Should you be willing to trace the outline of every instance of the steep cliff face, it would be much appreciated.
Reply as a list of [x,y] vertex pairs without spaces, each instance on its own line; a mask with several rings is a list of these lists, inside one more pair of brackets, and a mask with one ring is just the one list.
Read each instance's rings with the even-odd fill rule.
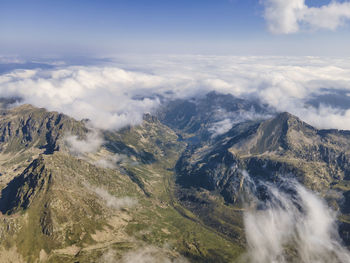
[[350,133],[345,131],[325,130],[318,130],[287,113],[282,113],[271,119],[260,122],[249,122],[237,125],[228,132],[210,143],[189,148],[178,163],[179,180],[185,182],[193,180],[194,184],[210,190],[224,188],[230,178],[237,175],[237,169],[246,170],[258,179],[268,179],[272,180],[279,174],[293,174],[310,187],[319,190],[328,188],[330,184],[338,180],[347,180],[349,175],[350,145]]
[[[237,208],[241,207],[245,195],[248,190],[245,183],[246,178],[245,173],[246,171],[258,186],[259,195],[264,197],[264,187],[259,187],[260,182],[269,182],[276,183],[280,182],[285,178],[295,178],[309,188],[321,193],[335,209],[342,213],[340,219],[342,223],[341,232],[344,240],[348,243],[348,195],[349,191],[350,135],[349,131],[327,130],[319,130],[307,124],[289,113],[282,113],[270,119],[263,121],[250,121],[235,125],[231,130],[211,141],[189,146],[179,160],[176,166],[178,184],[183,187],[178,190],[178,195],[183,204],[199,215],[208,208],[201,203],[209,202],[210,196],[203,197],[203,192],[208,191],[213,195],[222,196],[226,202],[233,204]],[[211,215],[206,217],[213,217],[212,221],[218,221],[218,217]],[[200,195],[202,198],[200,203],[197,199]],[[213,204],[212,207],[219,206]]]
[[61,137],[68,133],[76,135],[83,136],[87,131],[82,122],[79,122],[63,114],[55,112],[49,112],[44,109],[39,109],[29,105],[23,105],[18,107],[0,111],[0,142],[1,152],[4,153],[16,152],[33,147],[44,149],[48,154],[58,149],[57,141],[61,135]]
[[97,131],[100,141],[93,151],[71,151],[70,146],[64,138],[69,135],[73,135],[79,146],[89,144],[89,132],[84,123],[54,112],[49,112],[26,105],[4,110],[0,120],[3,138],[0,143],[1,183],[0,208],[0,254],[5,261],[10,261],[14,258],[19,262],[98,262],[105,257],[111,257],[115,260],[120,260],[125,254],[151,251],[167,260],[175,260],[185,256],[195,262],[227,262],[232,258],[237,258],[243,249],[241,245],[227,240],[214,230],[208,227],[178,202],[173,193],[174,188],[173,169],[176,161],[186,145],[173,130],[163,124],[155,117],[148,114],[144,116],[144,122],[138,126],[126,128],[120,131]]
[[0,210],[2,214],[6,214],[10,215],[21,210],[26,210],[31,204],[35,198],[39,198],[41,194],[47,192],[51,186],[52,182],[52,177],[50,172],[46,169],[44,160],[41,155],[39,158],[33,161],[23,173],[13,179],[9,183],[6,187],[2,189],[1,193],[0,202]]
[[[95,262],[110,255],[118,261],[124,256],[144,248],[148,251],[157,247],[157,253],[165,256],[165,260],[176,260],[184,256],[191,262],[232,262],[240,257],[246,246],[243,217],[246,207],[244,201],[248,198],[252,180],[259,198],[269,198],[263,185],[267,182],[279,187],[284,178],[294,178],[307,187],[319,192],[335,210],[339,211],[340,232],[346,244],[350,244],[350,131],[318,130],[288,113],[275,114],[263,105],[215,93],[211,93],[199,99],[170,102],[154,116],[146,113],[142,124],[117,131],[95,130],[98,143],[89,141],[91,133],[84,121],[77,121],[65,115],[25,105],[10,109],[1,109],[0,124],[0,255],[6,259],[17,258],[19,262]],[[79,147],[91,149],[85,145],[93,143],[93,150],[77,149],[73,151],[65,138],[72,134]],[[213,130],[223,118],[218,118],[218,111],[233,126],[229,129]],[[252,112],[262,114],[251,117]]]
[[226,95],[214,92],[210,92],[202,97],[190,99],[189,100],[181,99],[167,102],[159,110],[157,115],[161,122],[173,129],[186,138],[191,138],[192,141],[207,140],[216,132],[215,129],[220,122],[227,121],[237,123],[250,119],[262,119],[274,114],[274,110],[265,105],[255,101],[251,101],[237,98],[229,94]]

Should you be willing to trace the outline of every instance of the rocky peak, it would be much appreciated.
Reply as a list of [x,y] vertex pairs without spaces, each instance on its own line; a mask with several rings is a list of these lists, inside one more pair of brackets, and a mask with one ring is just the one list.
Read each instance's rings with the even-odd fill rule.
[[32,147],[38,148],[50,153],[58,149],[57,141],[67,133],[69,133],[81,136],[85,134],[87,130],[82,122],[77,121],[63,114],[56,112],[50,112],[45,110],[45,109],[33,107],[32,105],[25,104],[14,108],[3,110],[1,111],[0,126],[0,149],[4,152],[14,152]]

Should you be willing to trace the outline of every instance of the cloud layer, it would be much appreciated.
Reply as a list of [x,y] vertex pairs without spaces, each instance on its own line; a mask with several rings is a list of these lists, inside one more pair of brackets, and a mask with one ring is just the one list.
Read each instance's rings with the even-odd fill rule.
[[[118,58],[113,66],[59,66],[53,69],[17,70],[0,75],[0,97],[23,97],[23,103],[30,103],[36,106],[58,111],[79,119],[89,118],[94,127],[106,129],[118,129],[127,125],[132,125],[140,123],[144,113],[151,112],[158,107],[164,98],[187,98],[193,96],[200,96],[212,90],[224,93],[229,93],[239,97],[259,99],[280,111],[288,111],[315,126],[321,128],[327,128],[350,129],[350,63],[348,59],[308,57],[232,57],[210,56],[158,56],[130,57],[126,58]],[[341,107],[335,103],[325,99],[330,94],[340,94],[344,98]],[[217,127],[213,127],[214,132],[223,132]],[[314,103],[321,97],[320,103]],[[349,97],[349,106],[345,105]]]
[[[57,110],[68,114],[78,119],[89,118],[95,126],[106,129],[111,128],[117,129],[129,125],[140,123],[142,120],[142,113],[151,110],[159,104],[159,100],[146,98],[135,100],[131,98],[135,94],[137,89],[146,89],[149,87],[157,87],[160,83],[160,79],[156,76],[128,71],[123,70],[119,68],[101,67],[68,67],[51,70],[18,70],[0,77],[1,94],[4,96],[19,96],[23,98],[25,102],[53,110]],[[132,95],[129,91],[133,91]]]
[[305,2],[305,0],[262,0],[264,7],[264,17],[267,22],[268,28],[272,33],[281,34],[286,34],[295,33],[302,29],[321,29],[334,30],[343,25],[350,19],[350,2],[331,1],[328,5],[324,5],[320,7],[308,7]]

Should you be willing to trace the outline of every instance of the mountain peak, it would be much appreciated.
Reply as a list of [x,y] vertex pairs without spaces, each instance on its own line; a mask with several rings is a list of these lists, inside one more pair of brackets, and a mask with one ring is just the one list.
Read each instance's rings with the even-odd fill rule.
[[37,108],[29,104],[23,104],[23,105],[2,111],[2,116],[0,120],[0,148],[6,152],[13,152],[34,147],[41,149],[45,149],[47,152],[51,152],[58,148],[57,140],[62,137],[67,133],[78,135],[82,135],[87,132],[84,123],[75,120],[63,114],[56,112],[50,112],[42,108]]

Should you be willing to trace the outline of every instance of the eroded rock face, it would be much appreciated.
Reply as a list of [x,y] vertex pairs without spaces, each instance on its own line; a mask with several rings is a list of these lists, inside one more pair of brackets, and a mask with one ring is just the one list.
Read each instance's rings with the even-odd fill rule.
[[[350,133],[346,131],[330,130],[319,130],[303,122],[296,117],[288,113],[281,113],[270,119],[263,121],[241,123],[235,126],[228,132],[212,140],[188,147],[176,165],[177,181],[183,188],[191,189],[199,194],[190,197],[187,190],[179,190],[178,195],[185,205],[197,213],[206,208],[199,202],[195,201],[194,196],[204,196],[199,193],[206,190],[221,195],[225,201],[235,206],[240,207],[246,192],[244,171],[248,172],[257,185],[261,182],[268,182],[277,183],[286,178],[294,178],[308,187],[321,193],[335,209],[340,211],[344,215],[340,219],[349,217],[349,206],[347,199],[349,189],[350,139]],[[346,242],[349,234],[347,220],[343,220],[339,231]],[[264,198],[264,187],[257,187],[258,195]],[[328,194],[333,190],[340,194],[336,196]],[[202,202],[208,200],[204,198]]]
[[51,184],[52,178],[50,171],[46,169],[43,157],[39,157],[38,159],[34,160],[24,172],[20,175],[16,177],[1,191],[0,204],[0,211],[4,214],[12,214],[20,210],[24,210],[28,208],[35,198],[38,198],[41,193],[48,191]]
[[[120,259],[123,253],[141,245],[154,244],[172,244],[171,253],[181,253],[194,262],[230,262],[242,253],[246,244],[243,221],[244,199],[249,191],[246,172],[257,185],[257,193],[261,199],[268,198],[266,190],[260,182],[270,182],[276,185],[285,177],[293,177],[309,188],[319,191],[332,207],[340,212],[340,232],[345,242],[349,245],[350,199],[350,132],[334,130],[319,130],[303,122],[289,113],[281,113],[267,119],[242,119],[226,132],[212,136],[210,129],[217,120],[217,112],[219,105],[233,115],[254,109],[263,114],[272,114],[265,106],[224,95],[212,93],[200,99],[171,102],[166,110],[161,111],[157,117],[146,113],[142,124],[117,131],[98,131],[103,141],[100,149],[80,156],[71,153],[61,141],[67,133],[82,139],[86,138],[88,131],[84,123],[55,112],[49,112],[26,105],[1,111],[0,124],[0,167],[6,169],[6,175],[0,177],[1,186],[0,207],[0,249],[7,244],[17,244],[17,251],[26,262],[36,262],[40,257],[59,262],[68,258],[72,261],[93,262],[112,249]],[[117,209],[109,203],[121,201],[124,208]],[[126,205],[131,201],[135,204],[132,208]]]
[[341,131],[325,130],[318,130],[287,113],[282,113],[271,119],[257,123],[240,124],[234,127],[227,133],[221,136],[216,140],[203,145],[193,146],[186,151],[177,165],[180,183],[189,184],[188,181],[193,181],[193,186],[197,186],[212,190],[217,189],[224,190],[230,177],[237,175],[237,169],[246,170],[253,176],[262,180],[272,180],[280,175],[292,174],[312,188],[319,190],[328,187],[334,181],[347,179],[349,175],[350,147],[350,133]]
[[58,139],[66,134],[70,134],[84,136],[87,131],[82,122],[77,121],[63,114],[55,112],[49,112],[44,109],[39,109],[29,105],[23,105],[15,108],[2,110],[0,112],[0,151],[6,153],[15,153],[21,150],[33,147],[43,149],[47,153],[51,153],[59,148]]
[[238,123],[248,118],[265,118],[261,116],[269,116],[274,113],[274,110],[256,101],[251,101],[238,98],[228,94],[226,95],[214,92],[210,92],[202,97],[190,99],[189,100],[181,99],[176,100],[165,103],[163,107],[160,108],[157,114],[159,120],[163,123],[186,137],[191,137],[194,141],[210,139],[211,135],[210,130],[214,127],[217,122],[227,120]]

